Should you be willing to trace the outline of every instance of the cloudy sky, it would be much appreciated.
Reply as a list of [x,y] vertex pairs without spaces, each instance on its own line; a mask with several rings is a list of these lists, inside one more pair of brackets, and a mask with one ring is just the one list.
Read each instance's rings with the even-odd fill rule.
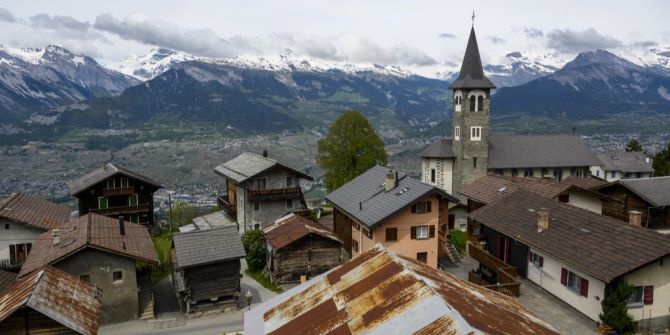
[[72,0],[52,1],[48,0],[12,1],[0,0],[0,44],[6,47],[43,47],[48,44],[58,44],[77,52],[89,54],[102,63],[112,65],[120,63],[129,54],[141,55],[157,45],[204,56],[231,57],[242,53],[277,54],[288,47],[296,55],[331,61],[366,62],[401,65],[427,75],[441,69],[457,67],[464,51],[471,23],[472,10],[476,12],[475,25],[484,62],[499,63],[507,52],[516,51],[537,54],[551,53],[566,60],[583,50],[605,48],[624,54],[659,47],[670,47],[669,1],[571,1],[470,1],[465,8],[463,2],[442,1],[363,1],[280,0],[274,1],[172,1],[120,0],[108,1]]

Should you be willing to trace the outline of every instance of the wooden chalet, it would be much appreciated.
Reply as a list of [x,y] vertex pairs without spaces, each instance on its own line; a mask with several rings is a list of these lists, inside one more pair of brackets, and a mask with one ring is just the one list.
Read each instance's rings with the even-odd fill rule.
[[235,303],[239,307],[241,270],[241,259],[246,256],[239,234],[235,226],[226,226],[206,230],[177,233],[173,235],[173,248],[172,252],[173,270],[173,282],[183,311],[190,313],[195,306],[214,303],[219,304]]
[[277,220],[272,224],[264,228],[263,231],[267,245],[268,257],[266,268],[272,282],[276,284],[294,282],[298,282],[303,275],[309,277],[320,274],[340,265],[342,261],[342,241],[332,232],[320,224],[295,214],[289,214]]
[[102,305],[102,290],[74,276],[50,266],[41,270],[34,272],[18,281],[0,293],[0,334],[76,334],[93,335],[97,334]]
[[78,204],[80,215],[91,213],[117,218],[122,215],[128,221],[150,227],[155,223],[153,212],[154,208],[153,195],[161,186],[158,182],[130,170],[116,166],[111,163],[105,163],[103,166],[75,180],[68,183],[70,194],[78,199]]

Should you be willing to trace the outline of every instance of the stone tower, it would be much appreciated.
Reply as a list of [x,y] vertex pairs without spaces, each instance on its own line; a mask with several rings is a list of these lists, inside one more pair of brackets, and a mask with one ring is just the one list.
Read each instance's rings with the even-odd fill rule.
[[453,194],[457,194],[463,186],[472,182],[487,172],[488,158],[488,146],[490,103],[490,91],[496,87],[484,74],[474,28],[472,28],[458,78],[451,86],[453,93],[452,147],[455,158],[453,181]]

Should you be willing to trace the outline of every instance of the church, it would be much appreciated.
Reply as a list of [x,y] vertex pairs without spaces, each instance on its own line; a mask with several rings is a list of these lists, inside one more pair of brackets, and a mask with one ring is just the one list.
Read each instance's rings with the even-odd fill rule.
[[[474,27],[472,27],[459,75],[450,87],[453,93],[452,104],[452,138],[439,140],[429,145],[422,153],[421,177],[423,182],[436,186],[457,197],[462,198],[459,192],[463,187],[489,172],[512,176],[550,178],[560,181],[570,176],[589,177],[591,168],[602,164],[593,150],[578,135],[490,135],[491,90],[497,88],[484,74]],[[465,216],[462,212],[456,225],[465,228]]]

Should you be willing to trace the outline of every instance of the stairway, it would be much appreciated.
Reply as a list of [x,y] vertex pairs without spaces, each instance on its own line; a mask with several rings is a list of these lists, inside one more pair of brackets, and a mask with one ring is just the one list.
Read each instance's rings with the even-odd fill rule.
[[451,262],[456,263],[461,262],[462,258],[460,254],[452,243],[448,241],[445,241],[444,243],[446,247],[447,255]]
[[149,276],[145,276],[138,279],[138,287],[139,309],[139,320],[148,320],[154,318],[154,301],[151,283]]

